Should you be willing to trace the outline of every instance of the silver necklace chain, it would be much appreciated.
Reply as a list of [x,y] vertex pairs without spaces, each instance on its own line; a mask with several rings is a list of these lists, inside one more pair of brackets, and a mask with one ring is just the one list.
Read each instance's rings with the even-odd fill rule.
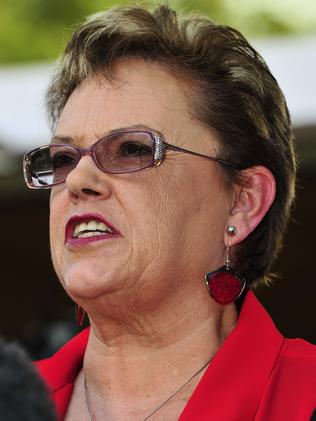
[[[144,418],[143,417],[142,421],[146,421],[149,419],[163,407],[171,400],[189,383],[199,374],[207,367],[213,358],[214,357],[212,357],[196,372],[183,384],[165,400],[158,406],[148,415]],[[88,388],[86,380],[86,378],[84,375],[84,390],[86,407],[88,412],[90,421],[94,421],[94,420],[89,399],[88,394]]]

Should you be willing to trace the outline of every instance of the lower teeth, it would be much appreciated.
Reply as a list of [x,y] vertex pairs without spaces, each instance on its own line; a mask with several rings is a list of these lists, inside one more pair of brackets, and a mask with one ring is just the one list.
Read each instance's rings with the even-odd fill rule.
[[95,236],[99,236],[106,233],[103,232],[97,231],[93,232],[83,232],[83,233],[78,235],[76,238],[86,238]]

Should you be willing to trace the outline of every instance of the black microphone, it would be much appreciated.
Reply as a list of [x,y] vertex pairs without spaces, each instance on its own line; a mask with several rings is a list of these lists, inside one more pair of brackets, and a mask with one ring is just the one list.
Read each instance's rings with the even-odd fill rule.
[[35,367],[27,357],[25,352],[18,345],[5,343],[0,337],[0,421],[57,421],[53,405],[50,399],[48,391],[44,383],[38,374]]

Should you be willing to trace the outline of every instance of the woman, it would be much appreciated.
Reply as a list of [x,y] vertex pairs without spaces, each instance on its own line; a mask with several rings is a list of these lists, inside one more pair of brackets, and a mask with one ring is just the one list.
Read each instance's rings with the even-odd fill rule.
[[266,279],[273,260],[279,250],[294,195],[295,163],[289,117],[283,95],[264,62],[237,31],[197,17],[179,18],[166,6],[160,6],[152,13],[140,7],[117,7],[94,16],[76,30],[67,47],[58,72],[48,92],[48,109],[53,120],[54,134],[51,145],[27,153],[23,162],[26,181],[31,188],[51,188],[50,234],[53,263],[58,276],[68,295],[77,303],[79,320],[87,312],[91,327],[82,332],[51,358],[39,363],[39,369],[51,389],[60,418],[67,421],[80,420],[308,420],[316,404],[316,352],[314,347],[301,340],[288,340],[282,337],[249,288]]

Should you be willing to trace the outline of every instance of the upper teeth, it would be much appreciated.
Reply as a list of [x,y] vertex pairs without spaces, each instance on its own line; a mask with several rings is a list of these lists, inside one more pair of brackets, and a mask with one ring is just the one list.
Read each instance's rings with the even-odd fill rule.
[[91,220],[87,223],[83,222],[77,224],[73,232],[73,237],[77,237],[84,234],[82,233],[90,234],[91,236],[91,233],[86,233],[86,231],[98,231],[92,234],[94,235],[98,235],[98,232],[107,232],[112,233],[112,231],[107,225],[102,222],[100,222],[95,220]]

